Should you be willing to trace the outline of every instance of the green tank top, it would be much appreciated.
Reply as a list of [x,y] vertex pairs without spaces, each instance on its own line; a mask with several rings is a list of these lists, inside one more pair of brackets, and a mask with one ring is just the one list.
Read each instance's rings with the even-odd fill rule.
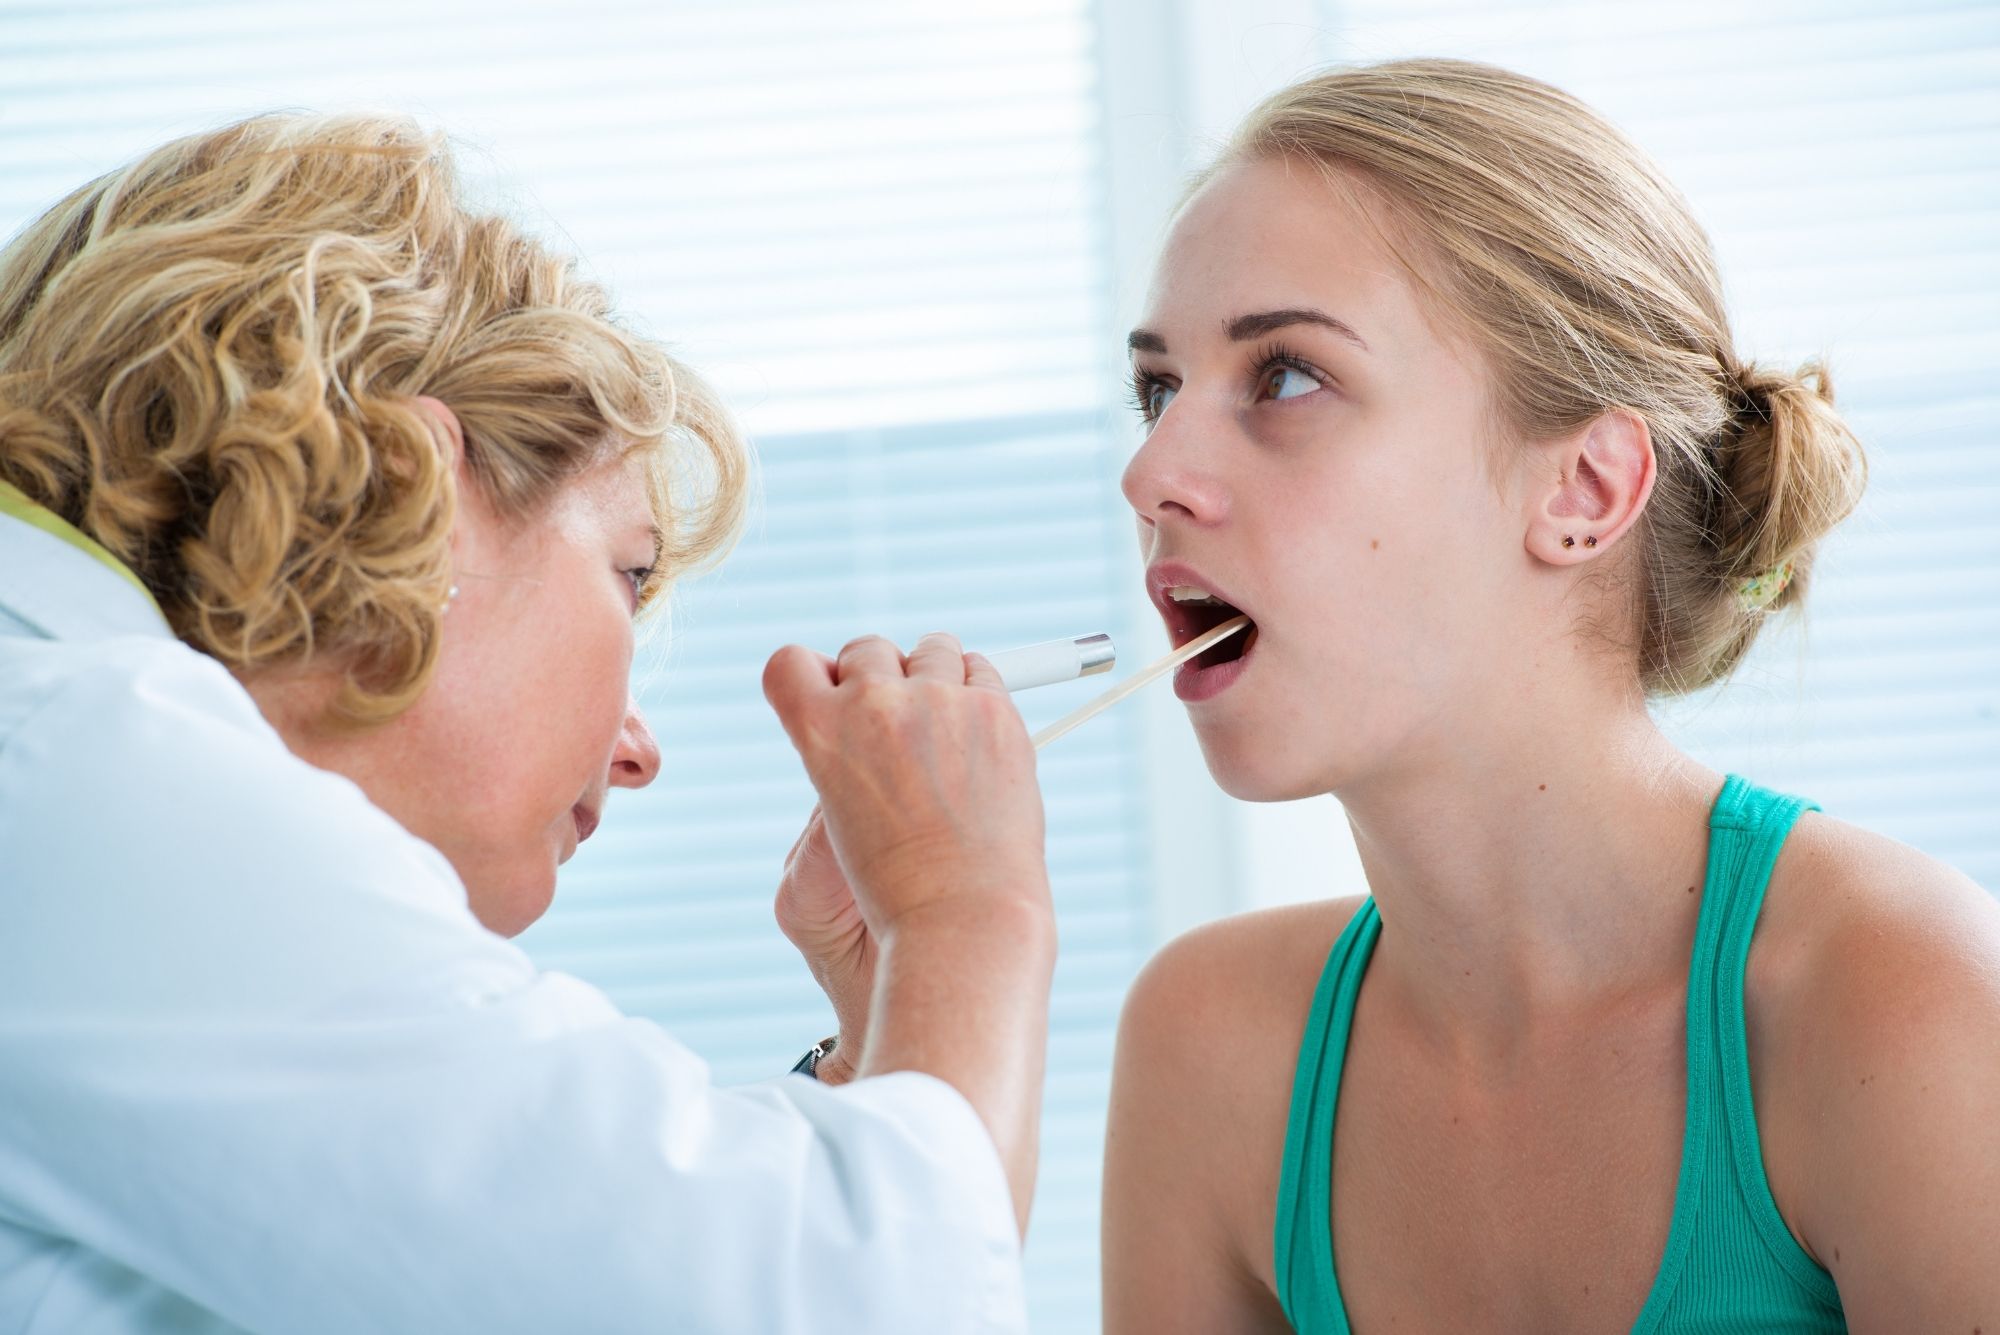
[[[1774,1204],[1762,1164],[1752,1098],[1744,1016],[1744,970],[1755,922],[1780,848],[1800,813],[1816,805],[1755,787],[1731,775],[1713,807],[1708,862],[1687,993],[1687,1102],[1682,1156],[1668,1240],[1652,1288],[1633,1328],[1635,1335],[1692,1335],[1713,1332],[1842,1332],[1847,1325],[1833,1280],[1796,1243]],[[1358,990],[1382,925],[1372,898],[1359,908],[1333,948],[1314,995],[1296,1069],[1280,1182],[1275,1234],[1275,1274],[1282,1308],[1299,1335],[1350,1335],[1332,1247],[1331,1184],[1334,1127],[1339,1085]]]

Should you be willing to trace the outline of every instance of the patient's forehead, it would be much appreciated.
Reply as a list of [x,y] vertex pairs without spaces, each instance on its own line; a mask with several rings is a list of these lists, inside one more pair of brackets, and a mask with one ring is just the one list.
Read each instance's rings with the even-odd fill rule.
[[1251,311],[1307,307],[1324,311],[1355,328],[1377,358],[1394,358],[1442,341],[1446,332],[1428,309],[1417,282],[1389,243],[1396,221],[1370,188],[1347,174],[1332,180],[1316,165],[1289,158],[1262,158],[1223,165],[1189,200],[1173,222],[1156,267],[1141,325],[1168,334],[1174,326],[1186,337],[1219,329],[1234,317]]

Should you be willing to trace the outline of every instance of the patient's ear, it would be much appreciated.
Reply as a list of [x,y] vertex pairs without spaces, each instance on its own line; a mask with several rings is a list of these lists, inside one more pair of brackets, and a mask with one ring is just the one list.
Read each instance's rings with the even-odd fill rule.
[[1634,412],[1616,409],[1604,412],[1574,432],[1533,445],[1532,476],[1526,495],[1526,548],[1532,556],[1550,565],[1567,566],[1595,558],[1612,547],[1638,520],[1654,486],[1657,465],[1647,423]]

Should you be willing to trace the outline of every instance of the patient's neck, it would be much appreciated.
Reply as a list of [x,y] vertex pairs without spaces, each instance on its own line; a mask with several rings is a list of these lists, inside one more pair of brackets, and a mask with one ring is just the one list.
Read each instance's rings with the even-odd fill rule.
[[1584,699],[1573,681],[1553,699],[1518,700],[1513,708],[1484,710],[1429,761],[1340,792],[1385,929],[1371,969],[1443,1043],[1489,1052],[1503,1051],[1560,1031],[1621,997],[1678,985],[1684,978],[1706,861],[1708,813],[1722,777],[1687,758],[1657,729],[1637,692]]

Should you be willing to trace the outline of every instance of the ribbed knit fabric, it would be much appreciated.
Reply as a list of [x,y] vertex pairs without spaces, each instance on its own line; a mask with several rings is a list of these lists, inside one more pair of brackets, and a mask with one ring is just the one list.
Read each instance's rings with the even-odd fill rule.
[[[1745,964],[1754,927],[1779,850],[1798,816],[1815,804],[1763,790],[1731,775],[1712,809],[1709,856],[1687,994],[1687,1101],[1682,1158],[1669,1237],[1651,1291],[1633,1327],[1635,1335],[1720,1335],[1724,1332],[1842,1332],[1846,1326],[1833,1279],[1798,1247],[1774,1204],[1762,1164],[1752,1099],[1744,1017]],[[1280,1304],[1299,1335],[1350,1335],[1332,1247],[1331,1184],[1334,1127],[1340,1078],[1361,980],[1382,928],[1373,899],[1363,904],[1335,944],[1316,989],[1296,1068],[1275,1225],[1275,1268]]]

